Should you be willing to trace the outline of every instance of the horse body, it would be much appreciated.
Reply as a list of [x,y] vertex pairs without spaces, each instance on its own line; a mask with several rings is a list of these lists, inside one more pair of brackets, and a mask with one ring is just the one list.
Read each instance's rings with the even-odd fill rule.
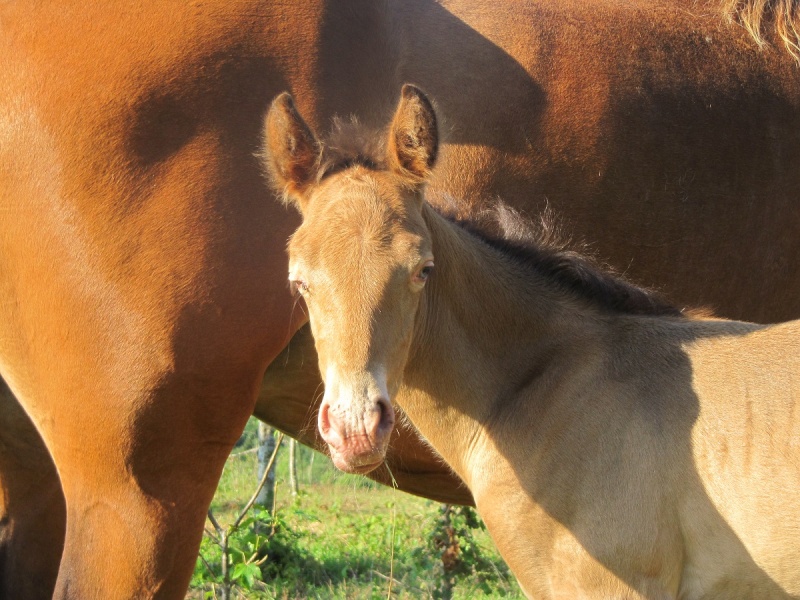
[[[225,457],[254,406],[261,375],[303,320],[285,290],[285,240],[298,223],[293,214],[262,200],[265,186],[254,154],[261,144],[255,128],[273,95],[291,88],[318,129],[335,114],[359,113],[368,125],[382,123],[403,80],[416,80],[434,93],[450,120],[432,192],[468,197],[462,213],[480,212],[484,198],[498,196],[533,213],[549,202],[578,234],[596,242],[598,252],[643,280],[659,284],[685,303],[709,303],[728,316],[774,321],[800,313],[797,256],[798,73],[790,56],[775,47],[760,51],[742,28],[726,23],[718,10],[692,15],[689,4],[523,3],[500,14],[478,3],[419,0],[342,7],[332,2],[267,3],[251,1],[102,7],[75,2],[4,3],[0,11],[0,315],[0,372],[39,432],[22,423],[2,436],[43,442],[54,459],[66,499],[66,538],[56,597],[180,597],[190,576],[206,510]],[[420,492],[435,494],[426,478],[458,484],[434,455],[419,454]],[[303,411],[269,412],[297,434],[306,423]],[[735,266],[726,258],[745,241],[750,249]],[[11,499],[2,510],[23,510],[27,503]]]
[[[230,160],[253,161],[242,124],[262,111],[260,103],[217,84],[245,80],[255,66],[254,60],[228,61],[216,51],[241,40],[242,24],[219,21],[211,13],[185,22],[200,25],[203,35],[173,25],[181,16],[155,6],[117,13],[82,5],[3,6],[3,204],[0,229],[2,321],[0,371],[37,426],[58,470],[66,501],[66,539],[55,597],[177,597],[185,593],[208,506],[224,461],[251,411],[264,364],[284,346],[290,332],[290,301],[275,292],[283,283],[271,275],[271,259],[281,251],[290,222],[247,203],[264,189],[256,166],[230,170]],[[277,324],[263,335],[248,335],[256,322]],[[236,110],[223,110],[219,119],[209,114],[236,96]],[[200,73],[214,70],[212,90]]]
[[[403,80],[417,83],[436,100],[442,119],[441,136],[448,143],[441,155],[446,165],[456,148],[475,154],[469,170],[438,169],[431,177],[430,201],[439,205],[436,189],[442,187],[459,199],[463,219],[485,207],[486,200],[497,197],[534,215],[548,206],[565,219],[566,228],[578,239],[589,240],[607,261],[636,280],[655,284],[684,305],[709,307],[730,318],[772,323],[798,317],[791,292],[781,285],[750,291],[754,272],[781,273],[794,282],[800,275],[789,259],[794,251],[783,242],[767,244],[758,231],[780,231],[780,240],[788,240],[800,224],[795,191],[800,183],[795,165],[800,157],[796,143],[773,134],[797,119],[798,75],[789,64],[766,60],[756,65],[741,53],[749,41],[720,22],[712,7],[698,12],[694,3],[540,2],[515,6],[513,23],[457,2],[450,7],[466,24],[513,55],[528,76],[490,66],[498,58],[475,52],[457,58],[462,49],[450,41],[460,36],[436,34],[445,28],[432,14],[419,37],[432,41],[402,61],[403,65],[432,64],[431,73],[407,70]],[[707,260],[716,252],[741,256],[739,265]],[[700,280],[726,281],[726,290],[698,289]],[[758,240],[751,253],[739,253],[739,239]],[[777,312],[758,306],[764,298],[784,307]],[[724,205],[737,216],[728,219]],[[496,97],[486,90],[503,90]],[[632,202],[607,199],[636,198]],[[780,156],[778,163],[765,159]]]
[[442,218],[421,195],[437,154],[436,117],[421,91],[406,85],[387,136],[385,156],[328,158],[285,94],[274,102],[265,125],[269,151],[266,162],[277,187],[300,209],[304,221],[290,241],[290,280],[305,300],[326,386],[317,424],[337,466],[350,471],[367,471],[380,462],[394,421],[390,402],[396,402],[466,483],[500,551],[529,596],[537,598],[800,598],[800,518],[794,492],[800,489],[800,321],[769,326],[723,320],[688,318],[654,295],[596,269],[583,258],[541,246],[522,248],[487,242]]
[[[794,322],[756,329],[742,336],[734,327],[720,326],[722,336],[692,342],[686,350],[691,360],[693,389],[701,401],[699,414],[692,432],[693,458],[709,498],[741,542],[723,530],[717,534],[731,552],[727,559],[732,570],[747,564],[741,548],[745,546],[759,566],[794,597],[800,597],[800,585],[797,581],[798,558],[795,554],[800,533],[800,513],[791,497],[800,487],[800,397],[797,378],[800,323]],[[712,535],[697,535],[699,550],[709,550],[703,562],[696,563],[697,573],[713,573],[715,567],[711,550],[714,540]],[[687,506],[688,522],[697,532],[702,531],[699,515],[700,502],[696,500],[693,506]],[[708,597],[725,595],[722,590],[709,590]],[[755,585],[750,595],[758,597],[759,586]]]
[[[798,322],[768,328],[725,322],[652,323],[652,319],[621,317],[579,339],[585,347],[573,352],[562,347],[577,341],[572,335],[555,344],[545,366],[527,364],[540,375],[517,395],[505,395],[496,388],[471,395],[474,385],[458,367],[457,377],[430,388],[416,373],[428,360],[435,364],[436,378],[445,378],[451,367],[434,351],[453,350],[448,341],[424,349],[405,373],[408,389],[426,389],[426,393],[400,392],[396,399],[444,457],[457,463],[498,546],[530,597],[720,598],[725,597],[787,598],[800,596],[797,549],[800,520],[792,491],[800,488],[800,428],[796,417],[800,394],[791,380],[798,367]],[[440,430],[432,406],[461,408],[475,424],[470,446],[449,444],[450,436]],[[486,353],[479,353],[485,372],[496,372],[511,380],[516,377]],[[506,332],[520,354],[526,353],[512,332]],[[630,328],[623,338],[617,331]]]

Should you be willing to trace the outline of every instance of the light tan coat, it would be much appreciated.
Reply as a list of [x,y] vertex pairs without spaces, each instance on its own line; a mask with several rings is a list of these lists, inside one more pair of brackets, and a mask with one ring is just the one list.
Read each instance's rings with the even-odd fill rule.
[[687,318],[651,294],[599,270],[580,257],[539,246],[518,248],[482,239],[440,216],[423,200],[422,191],[437,154],[436,114],[420,90],[406,85],[388,135],[385,158],[328,163],[286,94],[275,101],[267,120],[268,166],[277,185],[300,210],[304,221],[290,242],[290,280],[307,305],[326,388],[318,424],[338,467],[365,472],[381,462],[393,420],[391,401],[399,406],[467,484],[495,542],[528,596],[535,598],[800,598],[800,321],[768,326],[721,320]]

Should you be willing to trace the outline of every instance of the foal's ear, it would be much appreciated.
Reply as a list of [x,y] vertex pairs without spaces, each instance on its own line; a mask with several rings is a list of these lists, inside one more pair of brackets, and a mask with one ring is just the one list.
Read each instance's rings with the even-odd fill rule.
[[277,193],[293,203],[302,211],[306,201],[305,194],[310,184],[314,182],[320,163],[322,148],[316,137],[297,111],[290,93],[284,92],[274,99],[264,121],[265,150],[263,156],[263,161]]
[[388,159],[391,167],[402,174],[412,176],[421,183],[428,177],[437,157],[438,151],[438,133],[436,116],[432,104],[420,89],[410,84],[405,84],[401,91],[401,98],[390,127],[388,138]]

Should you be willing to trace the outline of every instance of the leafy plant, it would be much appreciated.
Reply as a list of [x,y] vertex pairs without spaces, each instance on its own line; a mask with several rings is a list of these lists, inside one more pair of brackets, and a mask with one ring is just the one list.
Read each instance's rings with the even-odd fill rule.
[[[230,598],[298,600],[303,599],[369,600],[392,599],[412,600],[450,597],[455,600],[507,597],[516,600],[523,597],[474,512],[458,507],[443,508],[440,504],[380,486],[363,477],[343,474],[334,469],[327,458],[303,446],[297,448],[300,491],[295,500],[288,489],[288,455],[282,452],[275,458],[278,489],[275,515],[254,505],[227,539]],[[250,489],[257,472],[256,456],[245,444],[229,459],[212,506],[217,521],[224,524],[234,522],[247,503],[239,490]],[[203,541],[188,597],[194,600],[220,598],[223,592],[222,549],[208,534],[220,539],[212,525]],[[452,584],[446,592],[444,553],[450,547],[454,567],[446,574]]]
[[434,532],[429,543],[441,558],[436,570],[440,575],[433,594],[434,599],[448,600],[452,599],[455,586],[459,580],[468,577],[475,581],[480,589],[487,594],[497,593],[496,584],[502,581],[508,581],[510,574],[505,563],[489,559],[476,541],[474,533],[478,531],[485,531],[485,525],[474,510],[469,507],[444,504],[441,508]]
[[[213,533],[206,528],[207,537],[220,548],[220,560],[219,581],[222,600],[229,600],[233,582],[246,581],[251,588],[260,574],[259,566],[266,560],[267,556],[260,556],[264,542],[258,532],[261,527],[255,527],[256,520],[252,517],[245,518],[255,502],[257,497],[267,480],[268,474],[274,463],[284,434],[279,434],[275,447],[266,467],[263,475],[251,497],[232,524],[227,527],[221,526],[215,517],[213,511],[209,508],[208,517],[214,529]],[[204,561],[206,567],[212,571],[211,565]]]

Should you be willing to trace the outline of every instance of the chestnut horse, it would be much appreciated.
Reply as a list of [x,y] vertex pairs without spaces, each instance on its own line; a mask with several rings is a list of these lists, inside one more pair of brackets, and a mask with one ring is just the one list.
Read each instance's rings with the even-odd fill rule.
[[[532,214],[548,204],[608,261],[688,304],[708,304],[728,316],[773,322],[800,314],[799,228],[800,72],[780,36],[791,42],[797,12],[792,1],[723,0],[700,7],[692,0],[637,2],[519,0],[501,10],[482,0],[335,1],[331,0],[98,3],[51,1],[0,3],[0,374],[23,407],[0,413],[2,486],[0,570],[6,595],[17,598],[14,581],[28,580],[49,598],[55,582],[39,563],[65,545],[54,595],[58,598],[180,597],[189,580],[207,508],[225,458],[255,404],[263,373],[305,318],[285,288],[285,240],[299,223],[295,215],[264,199],[265,189],[255,152],[260,143],[258,128],[271,97],[292,89],[315,128],[327,127],[333,114],[356,114],[375,127],[389,116],[402,81],[415,81],[434,94],[446,116],[440,162],[430,190],[463,198],[462,217],[482,211],[483,199],[498,197]],[[405,489],[471,500],[433,454],[417,454]],[[300,395],[317,385],[274,383],[277,397],[294,399],[291,413],[271,402],[266,417],[296,434],[303,429],[313,401]],[[47,498],[61,524],[36,533],[29,526]],[[26,494],[53,489],[56,468],[67,504],[55,494],[28,503]],[[40,444],[40,469],[16,453]],[[748,24],[765,41],[760,46],[742,24]],[[50,548],[30,549],[51,533]],[[397,465],[412,465],[401,453]]]
[[382,462],[394,418],[395,401],[468,486],[495,542],[529,598],[800,598],[800,320],[769,326],[713,319],[689,319],[654,296],[600,270],[576,254],[534,243],[527,247],[481,239],[442,217],[425,201],[423,191],[439,149],[435,114],[426,97],[414,86],[405,86],[382,153],[325,153],[284,93],[276,99],[265,123],[269,150],[266,161],[278,191],[299,208],[304,220],[289,244],[289,280],[306,302],[325,386],[318,426],[339,468],[364,473]]

